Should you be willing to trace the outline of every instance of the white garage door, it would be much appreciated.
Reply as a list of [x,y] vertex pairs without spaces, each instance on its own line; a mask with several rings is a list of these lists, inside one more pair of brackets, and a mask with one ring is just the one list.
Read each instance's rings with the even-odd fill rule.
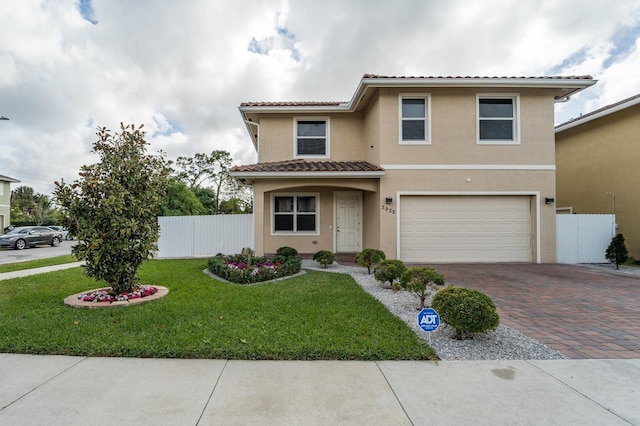
[[407,262],[532,262],[532,219],[529,196],[400,196],[400,259]]

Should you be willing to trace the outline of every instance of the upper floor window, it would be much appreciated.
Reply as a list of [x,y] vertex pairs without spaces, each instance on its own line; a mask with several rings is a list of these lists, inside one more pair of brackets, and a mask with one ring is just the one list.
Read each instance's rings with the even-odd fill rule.
[[430,143],[429,132],[429,97],[422,95],[418,96],[406,95],[401,95],[399,104],[400,126],[400,144],[426,144]]
[[478,143],[500,144],[515,143],[519,143],[518,126],[518,96],[513,96],[493,95],[491,96],[478,96]]
[[329,119],[295,119],[295,157],[329,157]]

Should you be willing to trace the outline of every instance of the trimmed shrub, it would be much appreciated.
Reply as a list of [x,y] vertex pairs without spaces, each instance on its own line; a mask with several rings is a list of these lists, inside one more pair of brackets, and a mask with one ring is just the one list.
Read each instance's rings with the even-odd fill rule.
[[316,261],[321,264],[323,268],[326,268],[333,263],[335,259],[335,255],[331,252],[326,250],[321,250],[314,254],[313,259],[315,261]]
[[625,243],[625,239],[623,234],[619,233],[614,237],[613,237],[606,251],[605,256],[607,260],[616,265],[616,269],[619,269],[619,265],[625,263],[629,258],[627,249]]
[[208,270],[214,274],[231,282],[241,284],[247,284],[261,282],[288,276],[293,275],[299,272],[301,268],[301,258],[298,256],[285,257],[281,256],[276,256],[272,258],[260,257],[254,258],[251,265],[247,264],[246,256],[239,254],[227,256],[220,254],[208,259]]
[[442,321],[452,327],[456,330],[456,339],[462,340],[465,333],[480,333],[495,329],[499,324],[499,317],[494,303],[491,298],[478,290],[460,287],[448,286],[436,293],[431,304],[432,308],[438,312]]
[[297,256],[298,254],[297,250],[291,247],[285,246],[281,247],[276,250],[276,255],[281,256],[288,258],[288,257]]
[[362,266],[367,268],[368,274],[371,274],[371,267],[374,263],[378,263],[385,259],[386,257],[384,252],[380,250],[368,248],[365,248],[364,250],[356,255],[355,260],[358,265]]
[[437,273],[434,269],[423,267],[413,267],[406,270],[402,275],[400,279],[400,285],[402,288],[415,294],[420,298],[420,309],[424,308],[427,297],[433,292],[435,291],[436,286],[444,285],[445,280],[443,275]]
[[383,260],[380,264],[375,267],[374,272],[375,279],[383,283],[388,283],[393,288],[394,282],[399,281],[402,275],[407,269],[403,262],[399,260]]

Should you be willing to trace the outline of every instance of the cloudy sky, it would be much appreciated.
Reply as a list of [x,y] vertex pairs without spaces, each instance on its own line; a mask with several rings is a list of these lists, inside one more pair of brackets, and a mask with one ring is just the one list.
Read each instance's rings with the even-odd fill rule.
[[90,153],[97,126],[118,130],[120,122],[144,124],[153,152],[163,149],[169,159],[222,149],[229,151],[238,165],[257,161],[237,108],[241,102],[289,100],[349,101],[363,74],[404,75],[471,75],[488,76],[591,75],[600,81],[565,104],[556,105],[556,123],[640,93],[640,0],[233,0],[0,0],[0,115],[11,119],[0,121],[0,173],[20,180],[35,191],[50,196],[55,180],[73,181],[81,165],[95,163],[96,157]]

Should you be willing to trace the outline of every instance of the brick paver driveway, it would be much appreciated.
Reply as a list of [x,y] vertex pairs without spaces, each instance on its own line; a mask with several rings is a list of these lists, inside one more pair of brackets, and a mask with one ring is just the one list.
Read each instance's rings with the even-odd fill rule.
[[501,318],[501,323],[516,329],[530,337],[540,341],[572,358],[578,359],[591,358],[640,358],[640,276],[625,274],[581,266],[554,264],[442,264],[431,266],[446,277],[446,282],[481,290],[494,300]]

